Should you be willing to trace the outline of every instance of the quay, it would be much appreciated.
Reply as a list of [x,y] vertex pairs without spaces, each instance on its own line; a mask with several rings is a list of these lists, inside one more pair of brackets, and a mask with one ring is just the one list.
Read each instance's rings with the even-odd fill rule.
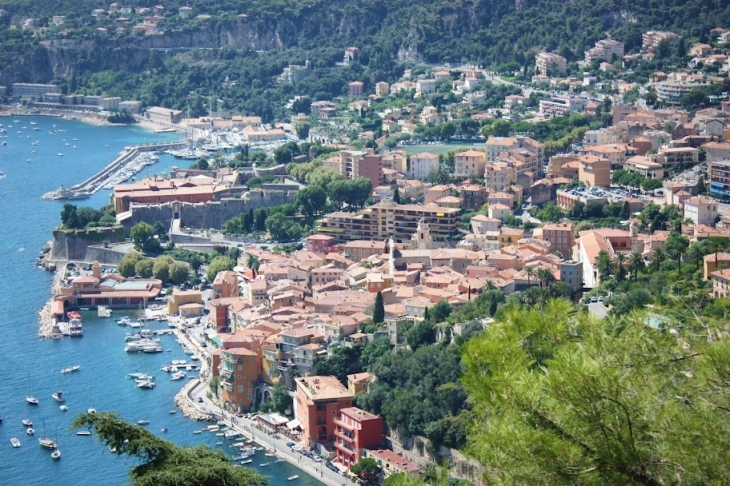
[[79,199],[88,197],[103,188],[107,182],[115,176],[126,170],[130,175],[142,169],[142,165],[135,166],[134,162],[142,153],[153,153],[167,150],[183,148],[187,145],[187,141],[182,140],[181,141],[145,144],[140,144],[127,146],[117,158],[96,174],[84,181],[71,187],[67,188],[62,185],[58,190],[49,192],[43,195],[42,198],[47,200],[64,199]]

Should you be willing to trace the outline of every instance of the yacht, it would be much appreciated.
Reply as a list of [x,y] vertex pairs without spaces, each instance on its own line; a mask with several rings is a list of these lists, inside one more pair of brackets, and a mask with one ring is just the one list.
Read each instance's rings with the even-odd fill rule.
[[17,448],[21,447],[21,443],[20,442],[17,438],[14,437],[10,439],[13,448]]
[[66,399],[62,391],[58,391],[58,392],[52,394],[52,398],[58,402],[64,402],[67,400]]
[[87,413],[92,415],[97,413],[96,409],[92,408],[88,408],[90,409],[87,409]]
[[186,373],[181,371],[172,374],[170,379],[174,381],[182,379],[186,377]]
[[140,383],[139,382],[136,386],[139,388],[144,389],[152,389],[155,387],[155,383],[152,381],[145,381]]
[[38,405],[38,401],[35,397],[31,396],[27,396],[26,398],[26,402],[29,404],[34,405]]
[[139,420],[137,423],[137,424],[142,426],[149,425],[150,421],[148,420]]
[[51,455],[52,459],[57,460],[58,460],[61,458],[61,454],[60,450],[56,449]]
[[127,352],[147,352],[145,353],[154,352],[161,352],[162,350],[161,343],[159,339],[138,339],[140,340],[128,342],[125,346],[124,351]]
[[58,156],[62,156],[60,157],[64,156],[64,154],[60,152],[59,151]]
[[39,441],[39,445],[42,447],[50,449],[56,449],[57,445],[56,444],[52,439],[48,438],[40,438]]
[[149,381],[154,379],[154,377],[148,374],[135,372],[136,373],[131,373],[127,376],[132,377],[138,380],[145,381]]
[[252,461],[252,459],[247,459],[243,461],[242,460],[241,464],[250,464]]
[[127,316],[121,318],[116,321],[118,325],[123,326],[127,326],[130,322],[130,321],[129,317],[125,317]]
[[74,372],[79,370],[80,369],[80,365],[76,365],[68,367],[62,369],[61,372],[61,373],[65,374]]
[[299,476],[297,475],[293,475],[288,477],[287,476],[287,481],[292,481],[298,479]]
[[78,436],[90,436],[90,432],[88,431],[77,431],[76,434]]
[[78,313],[74,311],[71,311],[66,314],[69,318],[68,328],[70,337],[78,337],[83,336],[82,316]]

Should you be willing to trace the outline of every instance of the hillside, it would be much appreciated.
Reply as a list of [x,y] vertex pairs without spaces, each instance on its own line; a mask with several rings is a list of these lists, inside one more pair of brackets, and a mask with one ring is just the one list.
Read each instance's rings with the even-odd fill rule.
[[[92,9],[109,9],[108,0],[0,0],[0,39],[0,83],[56,81],[71,92],[81,88],[135,97],[149,104],[176,101],[179,107],[191,91],[210,93],[219,89],[225,77],[236,80],[236,91],[267,88],[286,65],[311,59],[321,86],[297,87],[294,94],[339,95],[348,80],[362,79],[365,83],[396,79],[405,63],[469,62],[492,66],[507,61],[528,62],[530,50],[551,49],[574,61],[582,58],[584,50],[608,34],[625,43],[628,53],[641,47],[641,32],[650,29],[671,30],[693,39],[703,39],[711,28],[730,25],[730,5],[720,0],[589,1],[525,0],[424,0],[417,3],[407,0],[265,0],[169,0],[162,11],[150,10],[158,1],[133,0],[118,3],[129,10],[92,16]],[[156,35],[135,34],[131,27],[153,13],[161,19]],[[347,69],[334,68],[348,45],[360,48],[359,63]],[[275,110],[262,100],[255,103],[239,103],[237,108],[273,117]],[[191,16],[184,18],[178,14],[179,6],[192,6]],[[20,30],[27,18],[35,18],[34,27]],[[217,52],[185,52],[193,48],[211,48]],[[64,15],[65,19],[53,26],[53,15]],[[231,93],[251,99],[255,93]],[[147,8],[148,12],[138,13],[137,8]]]

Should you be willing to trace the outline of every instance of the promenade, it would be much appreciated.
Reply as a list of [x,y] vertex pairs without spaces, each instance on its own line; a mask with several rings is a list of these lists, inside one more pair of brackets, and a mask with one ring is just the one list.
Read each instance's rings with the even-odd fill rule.
[[[174,332],[178,339],[187,346],[193,348],[200,358],[201,367],[200,378],[186,385],[176,399],[176,403],[184,414],[190,418],[199,420],[208,416],[224,422],[233,430],[240,432],[243,436],[253,440],[269,452],[297,467],[329,486],[358,486],[351,479],[326,467],[323,459],[318,461],[292,449],[286,445],[291,439],[270,432],[263,429],[254,421],[225,411],[208,398],[209,380],[211,375],[210,364],[210,359],[207,348],[201,346],[199,341],[191,337],[189,332],[184,332],[180,326],[174,326]],[[295,444],[301,448],[306,449],[302,444]],[[183,395],[186,401],[181,403]]]

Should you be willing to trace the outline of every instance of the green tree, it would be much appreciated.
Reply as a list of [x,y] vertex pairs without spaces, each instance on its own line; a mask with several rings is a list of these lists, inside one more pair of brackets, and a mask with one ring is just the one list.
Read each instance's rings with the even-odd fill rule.
[[136,274],[136,264],[142,259],[142,255],[137,252],[133,251],[124,255],[120,261],[117,265],[117,270],[122,277],[128,278],[133,278]]
[[453,311],[453,309],[449,302],[445,300],[440,300],[430,311],[430,315],[432,322],[437,323],[437,324],[446,321]]
[[416,350],[421,347],[435,342],[436,337],[434,325],[430,319],[414,324],[409,330],[405,332],[406,341],[412,350]]
[[261,208],[256,210],[255,215],[255,231],[266,231],[266,221],[268,214],[266,209]]
[[375,460],[369,457],[361,458],[356,464],[351,467],[351,472],[366,483],[372,482],[376,481],[380,474],[380,468]]
[[184,262],[180,262],[176,261],[169,266],[169,277],[175,285],[180,285],[186,282],[190,275],[190,266]]
[[170,278],[170,268],[173,261],[170,257],[163,256],[156,259],[153,268],[153,274],[154,278],[161,280],[163,282],[167,282]]
[[158,253],[160,249],[159,241],[155,236],[154,228],[150,225],[144,222],[140,222],[133,226],[130,232],[130,236],[133,243],[134,243],[135,249],[150,253]]
[[234,266],[233,261],[227,256],[216,256],[211,262],[208,266],[206,273],[206,277],[209,282],[213,282],[216,276],[219,272],[224,271],[232,270]]
[[361,347],[342,346],[334,345],[330,347],[330,354],[325,358],[318,361],[313,368],[313,374],[323,376],[336,376],[345,386],[347,383],[347,376],[362,371],[360,360]]
[[287,409],[291,409],[292,403],[292,399],[288,391],[282,382],[277,382],[274,386],[272,391],[271,400],[272,409],[277,412],[281,414],[286,413]]
[[605,250],[601,250],[598,254],[596,260],[596,267],[599,272],[599,278],[602,283],[609,278],[611,270],[611,260],[609,254]]
[[645,268],[645,264],[643,255],[638,252],[633,252],[629,258],[629,266],[631,273],[634,278],[635,282],[638,278],[639,272]]
[[379,324],[384,322],[385,315],[384,304],[382,294],[379,290],[376,295],[375,300],[373,307],[373,316],[372,314],[374,324]]
[[648,326],[644,315],[630,315],[620,320],[597,320],[584,313],[577,313],[567,301],[549,301],[544,307],[507,309],[504,317],[466,345],[462,355],[464,370],[463,381],[476,417],[470,431],[469,451],[484,467],[484,482],[495,484],[673,485],[681,484],[723,484],[730,461],[730,439],[726,408],[730,403],[724,382],[730,357],[730,342],[725,339],[707,339],[717,329],[711,322],[684,322],[670,333]]
[[315,215],[324,210],[327,202],[327,194],[319,185],[314,185],[305,188],[298,191],[295,197],[295,203],[300,210],[308,219],[312,219]]
[[689,246],[689,238],[674,230],[668,237],[663,247],[665,252],[672,258],[677,261],[677,270],[681,272],[681,263],[683,255],[685,254]]
[[402,204],[401,196],[399,191],[397,187],[394,189],[392,201],[396,204]]
[[525,273],[527,277],[527,279],[528,289],[531,285],[531,279],[535,274],[535,269],[532,267],[527,266],[529,267],[525,267]]
[[541,287],[543,286],[548,287],[557,281],[553,273],[550,269],[542,267],[537,270],[537,275],[536,275]]
[[300,122],[295,125],[295,130],[299,139],[304,140],[306,140],[308,137],[310,129],[311,128],[309,123],[304,122]]
[[103,412],[95,414],[83,414],[76,418],[71,429],[88,428],[96,435],[104,446],[118,455],[130,458],[133,465],[129,473],[131,486],[202,486],[213,485],[248,486],[267,485],[267,480],[250,469],[235,466],[224,453],[205,446],[179,446],[171,442],[160,438],[140,426],[128,423],[111,412]]
[[136,275],[142,278],[151,278],[153,275],[153,269],[155,262],[151,259],[140,259],[135,265],[135,271]]

